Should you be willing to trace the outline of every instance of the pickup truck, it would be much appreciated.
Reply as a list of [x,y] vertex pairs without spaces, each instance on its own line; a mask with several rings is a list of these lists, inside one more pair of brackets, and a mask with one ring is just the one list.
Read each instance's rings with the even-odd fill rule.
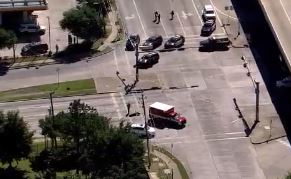
[[228,49],[230,44],[231,44],[231,42],[227,36],[212,36],[208,38],[207,39],[200,42],[199,50],[211,50],[224,49],[222,50],[226,49],[226,50]]

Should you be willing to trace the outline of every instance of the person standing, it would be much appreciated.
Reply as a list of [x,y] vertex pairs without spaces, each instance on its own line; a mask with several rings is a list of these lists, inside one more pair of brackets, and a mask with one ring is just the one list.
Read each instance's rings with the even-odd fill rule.
[[157,20],[157,18],[159,13],[156,11],[154,13],[154,18],[153,22],[156,22]]
[[174,16],[174,12],[173,9],[170,13],[171,17],[170,20],[173,20]]
[[157,18],[157,22],[155,23],[159,24],[160,22],[160,13],[158,13]]

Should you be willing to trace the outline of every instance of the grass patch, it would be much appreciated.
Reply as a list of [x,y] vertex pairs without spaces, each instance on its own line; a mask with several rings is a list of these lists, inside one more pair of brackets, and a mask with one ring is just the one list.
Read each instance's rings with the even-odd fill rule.
[[17,57],[15,60],[15,62],[13,58],[2,59],[2,63],[12,64],[15,63],[30,62],[39,61],[43,61],[48,59],[48,57],[46,56],[30,56],[26,57]]
[[176,164],[178,168],[181,175],[182,179],[190,179],[187,172],[186,171],[186,170],[181,162],[174,156],[169,152],[166,150],[162,148],[157,146],[153,146],[153,149],[158,151],[166,155],[173,160]]
[[57,97],[81,95],[97,94],[96,93],[95,85],[93,79],[84,79],[86,80],[81,80],[62,82],[58,84],[56,83],[30,87],[11,90],[0,92],[0,101],[10,101],[25,100],[29,100],[41,98],[48,98],[50,92],[54,91],[53,97]]

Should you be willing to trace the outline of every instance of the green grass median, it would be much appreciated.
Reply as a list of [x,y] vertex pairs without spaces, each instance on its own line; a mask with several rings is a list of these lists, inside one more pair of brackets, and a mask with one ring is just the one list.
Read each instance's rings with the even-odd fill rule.
[[49,84],[16,89],[5,91],[0,92],[0,101],[3,102],[13,101],[28,100],[36,99],[41,98],[49,98],[49,93],[54,92],[53,96],[56,97],[72,96],[81,95],[85,95],[96,94],[95,84],[93,79],[84,79],[86,80],[81,80],[62,82],[58,84],[58,83]]

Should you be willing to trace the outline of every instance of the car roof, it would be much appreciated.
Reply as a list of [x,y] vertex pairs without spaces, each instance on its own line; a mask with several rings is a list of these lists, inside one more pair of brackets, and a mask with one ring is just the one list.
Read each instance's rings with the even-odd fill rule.
[[211,6],[213,5],[205,5],[204,7],[206,11],[213,11],[215,9]]

